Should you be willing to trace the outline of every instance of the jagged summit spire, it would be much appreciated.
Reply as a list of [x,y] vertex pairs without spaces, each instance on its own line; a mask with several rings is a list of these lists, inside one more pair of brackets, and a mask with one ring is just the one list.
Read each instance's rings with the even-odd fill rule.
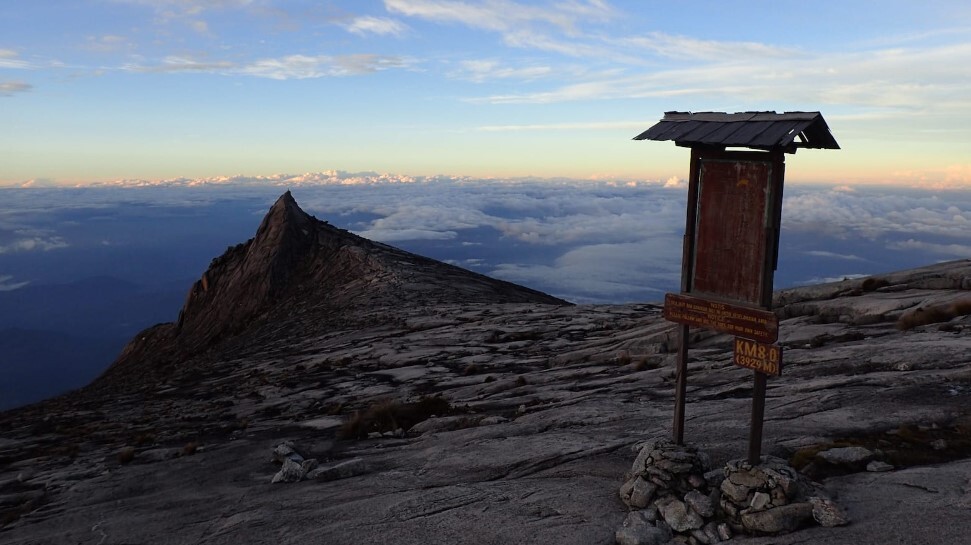
[[318,254],[319,231],[328,226],[301,210],[289,189],[275,201],[262,221],[254,237],[244,244],[233,247],[212,262],[209,268],[191,290],[180,315],[178,325],[182,339],[193,345],[204,345],[225,333],[241,329],[265,310],[278,302],[293,286],[295,277],[301,276],[304,266]]
[[313,218],[303,210],[299,206],[289,189],[279,197],[271,207],[264,218],[255,238],[259,238],[260,232],[264,231],[274,223],[280,224],[291,222],[302,224],[313,221]]
[[270,208],[270,213],[278,209],[303,211],[299,206],[293,196],[289,189],[280,196]]

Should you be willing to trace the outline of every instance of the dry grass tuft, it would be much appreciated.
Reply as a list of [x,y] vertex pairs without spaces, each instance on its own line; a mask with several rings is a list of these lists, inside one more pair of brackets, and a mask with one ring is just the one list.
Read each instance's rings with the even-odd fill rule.
[[120,464],[125,465],[129,463],[134,460],[136,452],[135,447],[131,446],[126,446],[119,451],[117,455],[117,459]]
[[330,416],[339,415],[343,407],[343,403],[339,402],[333,402],[323,407],[323,413]]
[[879,277],[868,277],[861,283],[860,289],[864,292],[871,292],[883,287],[886,287],[890,285],[890,282],[883,278]]
[[646,356],[641,356],[634,362],[633,369],[635,371],[640,371],[658,369],[661,365],[661,358]]
[[136,436],[134,440],[134,445],[137,447],[141,447],[153,444],[155,443],[155,435],[149,432],[144,432]]
[[632,360],[631,353],[627,350],[619,350],[616,355],[616,363],[621,366],[630,364]]
[[971,296],[948,304],[933,305],[926,307],[917,308],[903,314],[898,320],[896,325],[899,330],[906,331],[921,326],[936,323],[948,322],[954,318],[971,314]]
[[395,431],[399,429],[406,431],[416,424],[433,416],[443,416],[454,412],[448,401],[440,397],[422,397],[416,402],[404,403],[394,400],[388,399],[377,401],[362,411],[355,411],[342,426],[338,432],[338,437],[346,439],[359,439],[366,438],[369,433],[378,432],[382,433]]

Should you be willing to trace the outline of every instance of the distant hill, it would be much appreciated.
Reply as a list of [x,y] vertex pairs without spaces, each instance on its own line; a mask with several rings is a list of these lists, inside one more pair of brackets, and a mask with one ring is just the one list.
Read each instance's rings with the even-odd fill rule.
[[126,336],[118,334],[114,337],[75,336],[59,331],[47,331],[16,328],[0,328],[0,351],[3,367],[0,383],[0,411],[48,398],[86,385],[105,369],[107,364],[115,358],[126,342]]
[[3,376],[0,386],[0,410],[38,401],[85,385],[107,369],[131,337],[146,325],[169,319],[185,298],[185,287],[160,286],[150,290],[117,278],[102,276],[61,284],[32,284],[15,290],[0,292],[0,360]]

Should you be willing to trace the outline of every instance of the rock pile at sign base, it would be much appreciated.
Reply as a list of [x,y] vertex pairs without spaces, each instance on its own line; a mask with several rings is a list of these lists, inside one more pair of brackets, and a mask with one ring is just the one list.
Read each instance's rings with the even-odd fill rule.
[[664,440],[653,440],[634,446],[638,454],[625,482],[618,491],[623,502],[632,509],[615,536],[618,545],[661,545],[669,542],[696,545],[708,545],[730,540],[734,534],[751,534],[758,535],[788,533],[815,522],[825,526],[836,526],[849,523],[839,507],[824,495],[816,484],[810,481],[780,459],[763,455],[760,465],[754,466],[743,460],[729,461],[723,469],[710,470],[709,457],[697,448]]

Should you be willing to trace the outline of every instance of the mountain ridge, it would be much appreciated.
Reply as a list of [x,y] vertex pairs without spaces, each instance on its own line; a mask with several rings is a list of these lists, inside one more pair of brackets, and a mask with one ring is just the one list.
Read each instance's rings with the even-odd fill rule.
[[[351,324],[376,307],[402,305],[435,305],[449,303],[534,303],[569,305],[566,301],[529,288],[496,279],[369,240],[321,221],[301,209],[289,190],[277,199],[261,221],[253,238],[229,248],[213,260],[205,272],[193,284],[175,322],[158,324],[138,334],[98,381],[111,381],[132,372],[141,377],[145,362],[158,362],[167,367],[210,349],[216,344],[243,335],[259,336],[258,328],[270,322],[285,323],[296,318],[302,327],[313,322],[317,332],[330,324]],[[306,331],[294,329],[293,336],[307,335]]]

